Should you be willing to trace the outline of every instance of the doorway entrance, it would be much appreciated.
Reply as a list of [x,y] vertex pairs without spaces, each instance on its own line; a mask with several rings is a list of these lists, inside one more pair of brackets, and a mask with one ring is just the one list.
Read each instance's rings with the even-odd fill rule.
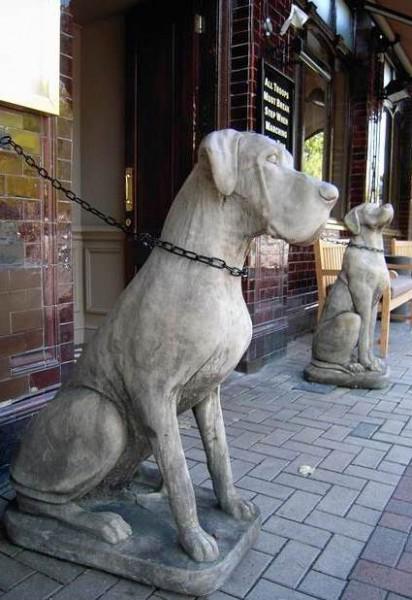
[[[76,190],[93,205],[121,221],[126,220],[134,232],[148,232],[155,236],[159,235],[171,202],[195,163],[198,145],[205,134],[219,126],[226,126],[219,104],[226,106],[222,97],[225,78],[218,77],[222,66],[229,62],[223,57],[226,46],[222,41],[226,34],[220,6],[223,0],[183,0],[177,4],[151,0],[137,3],[120,14],[88,17],[88,21],[79,27],[77,121],[77,140],[74,171],[78,174]],[[149,252],[144,248],[125,241],[121,234],[106,226],[92,216],[77,213],[77,223],[74,234],[75,284],[76,307],[75,316],[76,342],[81,345],[93,334],[123,288],[143,264]]]

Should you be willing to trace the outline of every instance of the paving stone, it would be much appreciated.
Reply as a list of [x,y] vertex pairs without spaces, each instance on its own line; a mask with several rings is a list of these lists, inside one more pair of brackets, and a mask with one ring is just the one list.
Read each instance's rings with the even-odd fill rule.
[[281,447],[291,450],[293,450],[299,453],[303,453],[318,456],[324,458],[329,454],[329,450],[317,446],[291,440],[289,440]]
[[379,510],[383,510],[385,507],[393,492],[393,487],[385,484],[369,481],[362,492],[358,498],[357,503],[367,507]]
[[231,445],[239,448],[246,449],[250,448],[257,442],[266,436],[264,434],[246,431],[235,439],[231,441]]
[[59,583],[47,577],[40,573],[36,573],[26,579],[1,596],[2,600],[42,600],[50,597],[54,593],[58,591],[61,587]]
[[348,576],[364,547],[364,543],[339,535],[334,535],[314,565],[314,569],[335,577],[345,580]]
[[311,546],[293,540],[288,542],[284,548],[274,560],[265,573],[265,578],[293,588],[297,587],[319,554],[319,550]]
[[117,583],[107,592],[102,596],[101,596],[99,600],[145,600],[154,592],[154,588],[123,579]]
[[[229,452],[231,459],[235,459],[244,460],[251,463],[256,464],[260,463],[264,460],[265,456],[256,452],[252,451],[251,449],[245,450],[239,448],[231,447],[229,444]],[[192,452],[188,453],[187,452],[187,456],[191,457]],[[193,458],[198,461],[195,456]]]
[[379,430],[380,432],[389,433],[393,434],[398,435],[400,434],[405,425],[405,423],[401,421],[394,420],[388,419],[380,426]]
[[359,494],[359,491],[353,490],[339,486],[333,486],[319,504],[317,509],[330,513],[343,516],[347,513]]
[[348,413],[349,414],[357,415],[362,416],[367,416],[372,409],[374,408],[375,404],[371,402],[365,401],[358,401],[350,410]]
[[278,509],[277,514],[279,516],[293,520],[303,522],[310,513],[319,502],[321,499],[320,495],[304,492],[299,490],[294,492],[292,496]]
[[183,594],[170,591],[161,589],[157,589],[155,593],[151,596],[150,597],[151,599],[170,600],[194,600],[195,596],[187,596]]
[[253,452],[260,453],[260,454],[270,456],[287,460],[291,460],[295,459],[298,454],[298,452],[286,449],[284,447],[280,448],[260,443],[258,443],[253,446]]
[[385,600],[387,592],[384,590],[362,583],[355,581],[350,581],[342,597],[342,600]]
[[348,488],[360,491],[365,487],[366,481],[356,477],[335,472],[320,468],[317,468],[311,477],[315,479]]
[[327,600],[337,600],[339,599],[346,584],[345,582],[325,574],[314,571],[310,571],[298,589],[313,595],[318,599]]
[[386,511],[391,512],[395,514],[406,516],[408,517],[412,517],[412,503],[393,499],[391,499],[386,507]]
[[257,493],[269,496],[273,498],[283,499],[283,500],[287,498],[293,493],[292,489],[275,483],[269,482],[249,476],[245,476],[237,482],[237,486]]
[[350,519],[371,525],[376,525],[378,522],[381,515],[381,511],[376,510],[357,505],[354,505],[346,516]]
[[272,433],[262,439],[262,443],[271,445],[280,446],[286,441],[290,439],[294,435],[293,432],[283,429],[277,429]]
[[401,475],[405,472],[405,466],[401,464],[385,460],[380,463],[379,468],[380,470]]
[[100,571],[88,570],[53,596],[53,600],[70,600],[79,599],[95,600],[115,584],[118,580],[116,577]]
[[69,562],[57,559],[35,552],[25,550],[18,555],[17,560],[25,565],[50,577],[63,584],[69,583],[82,573],[87,568]]
[[314,446],[318,446],[332,450],[336,450],[343,453],[348,454],[352,454],[353,458],[360,453],[360,448],[350,442],[352,438],[348,441],[340,442],[333,440],[328,439],[321,437],[313,442]]
[[359,560],[352,573],[351,578],[387,590],[410,598],[410,592],[412,589],[412,574],[392,568],[387,566],[381,565],[361,559]]
[[358,465],[364,467],[372,468],[376,468],[382,460],[386,453],[382,451],[373,450],[368,448],[366,448],[361,451],[353,461],[353,465]]
[[412,459],[412,449],[410,448],[400,446],[395,444],[388,453],[386,457],[385,457],[387,461],[403,464],[401,465],[408,465]]
[[305,427],[303,430],[295,434],[291,439],[296,441],[300,441],[306,443],[311,443],[315,440],[322,434],[324,433],[324,429],[315,428],[311,427]]
[[[317,494],[324,495],[331,487],[330,485],[313,479],[302,475],[294,475],[290,473],[281,473],[275,480],[275,482],[281,484],[305,491],[310,492]],[[306,463],[302,463],[303,465]]]
[[367,438],[371,438],[374,433],[378,430],[379,425],[363,422],[361,422],[353,429],[350,435],[353,437]]
[[352,454],[343,453],[338,451],[334,450],[325,459],[321,464],[321,468],[335,471],[340,472],[344,471],[348,465],[352,462],[353,458]]
[[367,544],[363,553],[362,558],[373,561],[380,564],[391,566],[396,566],[405,545],[408,535],[400,531],[378,526]]
[[318,548],[324,548],[331,536],[330,533],[319,528],[275,516],[273,516],[263,526],[264,530],[275,533],[282,537],[292,539],[301,542],[305,544],[312,545]]
[[412,530],[412,518],[407,516],[399,515],[389,512],[385,511],[382,516],[379,523],[380,526],[401,531],[408,533]]
[[379,432],[374,435],[374,439],[383,441],[392,444],[396,444],[408,447],[412,447],[412,438],[404,436],[398,436],[390,434],[380,433]]
[[347,518],[340,517],[323,512],[319,510],[315,510],[307,517],[306,524],[307,524],[327,530],[327,531],[343,535],[361,541],[367,541],[373,530],[373,527],[363,523],[352,521]]
[[274,458],[266,458],[258,465],[249,471],[249,475],[253,477],[259,478],[270,481],[274,479],[287,465],[288,461],[280,459]]
[[[218,591],[212,594],[211,594],[203,598],[207,598],[207,600],[233,600],[234,597],[230,595],[220,591]],[[133,599],[129,599],[127,600],[131,600]]]
[[244,598],[259,578],[262,573],[271,561],[273,557],[254,550],[250,550],[245,557],[222,587],[222,591],[239,598]]
[[302,390],[307,392],[326,395],[331,393],[336,387],[336,386],[311,382],[303,381],[296,385],[291,389],[298,390]]
[[262,578],[249,594],[246,600],[313,600],[313,596],[309,596],[303,593],[295,591]]
[[328,429],[328,430],[322,437],[333,440],[340,441],[344,440],[348,435],[352,432],[353,428],[343,426],[335,425]]
[[287,539],[271,533],[262,530],[259,534],[259,536],[253,548],[259,551],[270,555],[273,557],[277,555],[282,548],[286,543]]
[[404,552],[401,557],[397,566],[398,569],[412,573],[412,552]]
[[252,499],[253,503],[257,505],[261,513],[262,522],[264,522],[282,505],[283,501],[269,497],[265,495],[257,494]]
[[322,456],[318,456],[311,454],[301,453],[285,467],[285,472],[295,474],[299,474],[299,470],[302,465],[308,465],[314,468],[318,466],[322,461],[324,457]]
[[403,477],[396,488],[392,498],[399,500],[410,501],[412,500],[412,478],[408,477]]
[[0,590],[6,591],[35,572],[32,569],[3,554],[0,554]]
[[348,436],[345,443],[347,443],[353,446],[356,446],[364,448],[368,448],[382,451],[387,452],[391,449],[392,445],[385,442],[381,442],[376,440],[358,437]]
[[351,475],[365,479],[382,483],[385,483],[389,485],[396,486],[399,481],[401,476],[397,474],[388,473],[377,469],[373,469],[355,465],[349,465],[345,471],[345,474]]
[[395,408],[397,407],[398,403],[399,402],[393,402],[385,400],[381,400],[375,407],[378,411],[386,413],[392,413]]

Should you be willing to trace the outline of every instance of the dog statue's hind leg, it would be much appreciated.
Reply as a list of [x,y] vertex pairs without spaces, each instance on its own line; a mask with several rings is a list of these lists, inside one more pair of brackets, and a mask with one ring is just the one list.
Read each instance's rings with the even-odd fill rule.
[[91,491],[108,475],[118,462],[126,446],[127,436],[124,422],[114,404],[91,390],[75,388],[61,392],[61,396],[40,413],[30,426],[30,432],[15,459],[11,469],[11,476],[16,492],[17,503],[21,511],[40,516],[54,518],[77,529],[88,531],[110,543],[116,543],[125,539],[133,532],[120,515],[110,512],[93,512],[84,509],[76,502]]

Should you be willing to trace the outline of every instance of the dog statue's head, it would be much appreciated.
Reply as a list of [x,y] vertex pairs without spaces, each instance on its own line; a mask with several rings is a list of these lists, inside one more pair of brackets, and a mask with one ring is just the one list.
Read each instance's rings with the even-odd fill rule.
[[264,233],[281,238],[291,243],[309,243],[316,238],[329,217],[330,213],[338,198],[338,191],[335,186],[318,180],[294,169],[292,156],[282,145],[263,135],[249,132],[243,133],[230,129],[213,132],[205,137],[199,148],[199,163],[208,165],[210,175],[219,193],[224,197],[237,196],[246,200],[255,217],[256,225],[256,234]]
[[382,206],[371,203],[364,203],[357,206],[347,213],[344,219],[344,222],[347,227],[354,235],[360,235],[363,226],[371,230],[381,230],[386,226],[390,224],[394,215],[394,210],[392,204],[386,204]]

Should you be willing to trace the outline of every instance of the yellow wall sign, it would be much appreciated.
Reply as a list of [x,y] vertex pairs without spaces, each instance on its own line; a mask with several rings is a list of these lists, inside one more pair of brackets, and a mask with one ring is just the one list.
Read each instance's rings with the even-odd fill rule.
[[0,21],[1,25],[0,42],[0,102],[5,102],[51,114],[59,114],[59,72],[60,50],[60,0],[0,0]]

